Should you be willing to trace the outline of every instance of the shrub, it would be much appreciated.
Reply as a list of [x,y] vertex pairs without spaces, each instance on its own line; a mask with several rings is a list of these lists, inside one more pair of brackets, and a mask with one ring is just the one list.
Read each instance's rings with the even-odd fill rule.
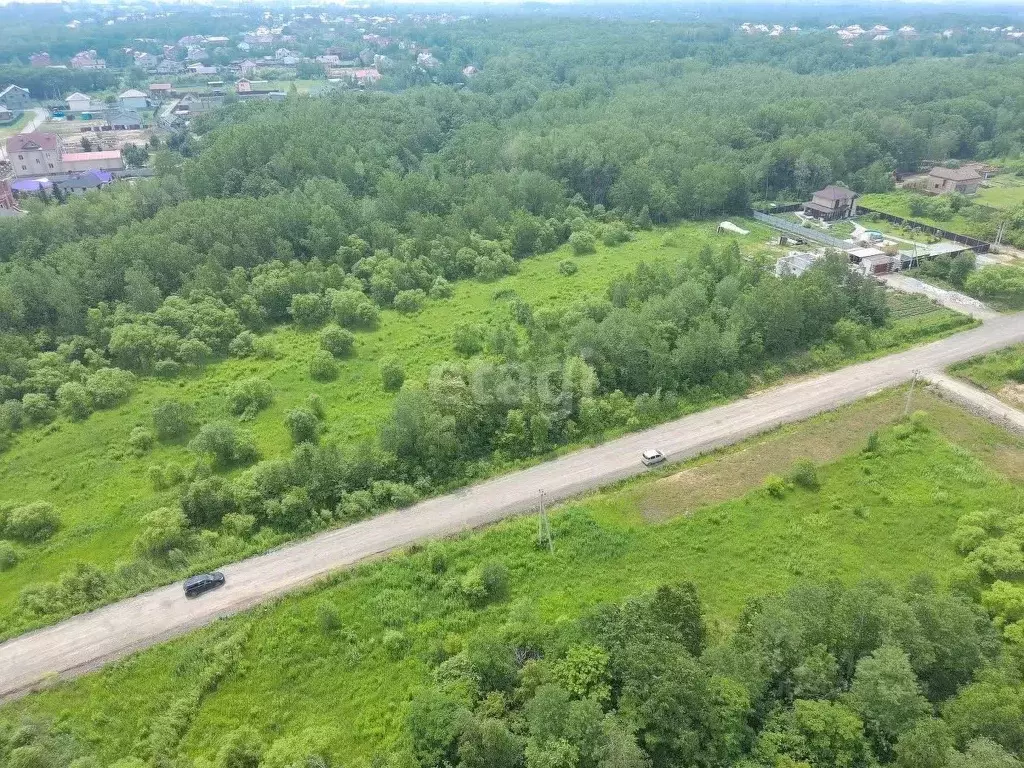
[[403,657],[409,645],[407,638],[402,632],[393,629],[385,632],[382,638],[382,646],[389,659],[397,661]]
[[911,414],[910,419],[910,424],[914,432],[920,433],[928,431],[928,413],[922,410],[918,410]]
[[236,511],[237,503],[233,487],[227,480],[218,476],[211,476],[195,480],[186,488],[181,497],[181,508],[190,526],[211,528],[220,524],[224,516]]
[[368,297],[359,290],[349,289],[329,291],[330,297],[330,310],[336,322],[343,327],[351,328],[358,327],[373,328],[379,320],[379,310]]
[[155,434],[160,441],[165,442],[183,437],[191,430],[193,425],[191,408],[181,402],[170,400],[164,400],[157,403],[152,412],[152,417]]
[[293,444],[297,445],[306,442],[315,443],[318,438],[320,427],[320,421],[316,414],[306,408],[295,408],[286,412],[285,419],[285,424],[289,431]]
[[575,274],[578,270],[578,265],[574,261],[566,259],[560,262],[558,268],[560,274],[564,276],[570,276]]
[[430,298],[437,300],[450,298],[454,294],[454,289],[450,282],[443,277],[438,276],[434,281],[430,289],[429,294]]
[[60,527],[60,517],[52,504],[40,501],[16,507],[3,517],[3,537],[26,543],[40,543],[52,537]]
[[421,310],[426,299],[426,293],[420,289],[412,289],[398,292],[393,301],[393,305],[396,310],[405,314],[412,314],[417,313]]
[[322,631],[326,634],[330,634],[335,632],[341,628],[342,624],[339,612],[334,605],[327,601],[323,601],[317,604],[316,611],[317,619]]
[[82,420],[88,417],[92,410],[92,402],[88,391],[83,384],[76,382],[66,382],[59,387],[56,392],[56,399],[62,411],[73,420]]
[[395,392],[401,389],[404,383],[405,377],[405,371],[401,362],[395,356],[390,356],[383,359],[380,363],[380,373],[383,387],[385,391],[391,392]]
[[323,401],[319,394],[315,393],[310,393],[307,397],[305,407],[320,419],[325,418],[326,413]]
[[342,328],[337,325],[329,325],[320,332],[319,337],[321,347],[335,357],[340,358],[349,356],[353,352],[355,341],[355,336],[352,332]]
[[42,424],[49,423],[54,418],[55,412],[53,401],[46,394],[40,393],[28,393],[23,396],[22,400],[23,412],[28,421],[34,424]]
[[190,338],[184,340],[179,344],[177,352],[177,358],[182,363],[197,368],[204,366],[212,356],[212,349],[205,343],[197,339]]
[[0,572],[8,571],[15,567],[20,560],[19,553],[11,543],[6,541],[0,541]]
[[580,255],[590,254],[596,252],[596,238],[589,232],[580,230],[571,234],[569,238],[569,242],[572,247],[575,254]]
[[460,584],[461,591],[463,595],[471,605],[478,606],[505,599],[509,591],[509,578],[507,570],[501,563],[493,562],[487,562],[468,572],[463,578]]
[[187,520],[184,513],[179,509],[165,507],[152,511],[142,518],[143,528],[134,541],[134,548],[141,554],[153,557],[164,557],[173,549],[183,548],[185,544]]
[[189,444],[189,449],[197,453],[209,455],[217,466],[221,468],[250,463],[258,458],[258,451],[251,435],[243,431],[236,429],[235,425],[227,421],[218,421],[203,425],[196,436]]
[[241,358],[253,356],[256,337],[251,331],[246,330],[239,333],[229,344],[228,351],[232,357]]
[[782,498],[785,494],[787,487],[786,481],[778,475],[774,474],[770,474],[765,478],[764,487],[769,496],[776,498]]
[[820,480],[818,476],[817,468],[811,459],[799,459],[794,464],[789,473],[789,480],[795,485],[808,490],[818,490],[820,487]]
[[312,358],[309,365],[309,371],[312,379],[323,382],[332,381],[338,377],[338,367],[333,356],[325,350],[319,350]]
[[255,529],[256,523],[256,519],[254,515],[239,513],[228,513],[223,516],[221,524],[225,532],[241,539],[247,539]]
[[869,434],[865,450],[868,453],[875,454],[878,452],[880,440],[878,433],[874,431]]
[[480,352],[483,348],[484,343],[482,330],[478,325],[467,323],[460,323],[455,326],[453,333],[453,348],[459,354],[465,357],[470,357]]
[[269,360],[276,359],[277,355],[277,351],[276,346],[273,341],[269,336],[263,336],[255,339],[253,343],[253,357],[263,360]]
[[138,455],[142,455],[151,449],[155,443],[156,439],[154,432],[146,427],[138,426],[131,431],[128,440],[128,446]]
[[86,379],[85,386],[91,396],[94,407],[98,409],[110,408],[127,399],[133,391],[136,385],[136,378],[134,374],[119,368],[103,368],[96,371]]
[[254,418],[258,412],[268,407],[273,402],[274,394],[273,389],[267,380],[257,377],[251,377],[234,383],[228,387],[227,394],[230,409],[232,413],[247,419]]

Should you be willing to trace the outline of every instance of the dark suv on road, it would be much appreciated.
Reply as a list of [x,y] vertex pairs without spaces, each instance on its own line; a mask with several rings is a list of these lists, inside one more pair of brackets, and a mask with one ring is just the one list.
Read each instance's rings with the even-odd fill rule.
[[224,584],[225,578],[223,574],[219,572],[213,572],[193,576],[186,579],[183,585],[185,593],[187,597],[193,597]]

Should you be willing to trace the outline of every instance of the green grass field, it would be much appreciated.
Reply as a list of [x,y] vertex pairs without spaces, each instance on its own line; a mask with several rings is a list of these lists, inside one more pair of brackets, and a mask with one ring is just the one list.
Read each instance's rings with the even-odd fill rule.
[[951,372],[990,392],[998,394],[1007,387],[1019,384],[1024,370],[1024,345],[1018,345],[969,360],[951,367]]
[[977,201],[984,205],[1003,210],[1009,210],[1024,204],[1024,179],[1011,173],[1003,173],[994,176],[985,182],[987,186],[980,189],[976,197]]
[[[146,378],[128,403],[113,410],[96,412],[84,422],[62,419],[47,427],[24,432],[0,459],[0,502],[26,503],[41,500],[54,504],[63,516],[63,529],[44,546],[24,548],[22,563],[0,574],[0,637],[53,619],[12,620],[20,592],[27,585],[54,581],[78,561],[124,576],[113,592],[124,595],[266,549],[284,539],[268,533],[245,543],[233,538],[174,567],[149,564],[141,571],[131,546],[142,527],[142,516],[157,508],[176,504],[181,489],[154,490],[146,474],[149,467],[173,462],[187,467],[193,458],[184,445],[160,445],[140,458],[127,449],[127,436],[136,425],[149,425],[153,405],[166,397],[194,403],[200,422],[228,416],[225,389],[237,380],[256,375],[271,382],[276,394],[273,405],[243,427],[252,431],[265,458],[287,455],[292,446],[282,418],[287,410],[302,404],[310,393],[319,393],[327,408],[328,438],[346,444],[373,436],[395,398],[381,387],[377,362],[387,354],[405,360],[409,380],[423,380],[435,364],[454,357],[450,334],[457,323],[498,321],[505,310],[494,294],[513,291],[535,306],[566,306],[584,294],[602,294],[610,281],[645,259],[670,258],[716,239],[712,222],[640,234],[634,241],[615,248],[600,247],[596,254],[576,258],[580,271],[566,278],[557,269],[569,252],[565,249],[522,262],[518,273],[493,283],[465,282],[457,284],[451,300],[429,302],[420,314],[409,316],[386,310],[377,331],[357,334],[356,355],[342,362],[338,380],[318,384],[308,376],[308,361],[318,349],[317,334],[280,326],[271,333],[279,353],[276,360],[230,359],[209,365],[202,373],[170,380]],[[897,317],[892,326],[878,333],[873,356],[958,329],[971,321],[949,310],[934,308],[934,312]],[[767,229],[746,221],[752,231],[741,246],[748,255],[769,251]],[[836,366],[845,361],[812,357],[800,370]]]
[[[1021,441],[923,392],[915,394],[913,407],[928,409],[927,431],[899,433],[883,426],[877,455],[860,452],[868,431],[896,420],[903,410],[906,391],[895,390],[703,459],[576,500],[553,511],[554,553],[535,547],[536,521],[521,519],[342,573],[330,582],[121,661],[101,671],[0,708],[0,722],[31,719],[53,722],[106,763],[132,754],[148,760],[151,731],[166,733],[174,703],[186,702],[190,718],[172,722],[180,731],[182,751],[206,767],[229,731],[244,724],[257,728],[267,741],[315,734],[347,766],[369,766],[373,754],[403,747],[403,721],[410,695],[425,682],[430,659],[440,646],[456,650],[471,633],[492,632],[509,620],[532,612],[545,621],[571,620],[595,602],[621,599],[665,582],[688,579],[698,585],[714,632],[727,631],[748,598],[787,587],[798,578],[854,580],[876,578],[899,580],[927,571],[943,581],[959,560],[949,540],[957,518],[967,510],[1003,508],[1019,502]],[[483,609],[456,608],[444,596],[444,585],[485,561],[501,561],[511,573],[511,599]],[[759,488],[766,473],[784,473],[794,456],[834,448],[836,435],[842,435],[841,458],[822,469],[820,491],[790,490],[779,500]],[[213,684],[202,682],[214,655],[228,660],[226,673]],[[692,499],[714,500],[724,480],[731,484],[728,501],[702,506]],[[223,641],[231,650],[212,651]],[[655,506],[660,523],[650,523]]]
[[[988,224],[972,220],[961,213],[955,214],[949,219],[940,221],[924,216],[916,216],[911,213],[909,203],[915,197],[920,197],[921,193],[899,190],[887,193],[866,194],[858,198],[858,203],[866,207],[894,215],[912,219],[918,222],[961,234],[983,238],[987,231]],[[871,227],[926,243],[936,241],[924,233],[912,233],[886,222],[878,222],[878,226],[872,223]],[[867,222],[861,221],[867,226]]]

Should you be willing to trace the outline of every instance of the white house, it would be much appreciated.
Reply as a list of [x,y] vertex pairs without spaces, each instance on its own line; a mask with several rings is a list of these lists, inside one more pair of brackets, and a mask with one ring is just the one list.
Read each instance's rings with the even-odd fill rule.
[[145,109],[149,106],[147,95],[139,90],[131,89],[118,95],[118,104],[121,109],[126,110],[138,110]]
[[90,97],[81,93],[75,92],[66,98],[70,112],[87,112],[91,110],[91,101]]

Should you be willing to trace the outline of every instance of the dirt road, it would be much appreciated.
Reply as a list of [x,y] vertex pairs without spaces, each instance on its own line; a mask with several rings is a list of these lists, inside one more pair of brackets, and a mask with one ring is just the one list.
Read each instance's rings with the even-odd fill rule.
[[493,522],[533,508],[542,488],[551,502],[645,471],[638,456],[646,447],[659,447],[671,461],[679,461],[739,441],[752,435],[832,409],[912,378],[916,372],[940,371],[952,363],[1024,340],[1024,313],[990,319],[983,326],[928,345],[758,393],[750,397],[467,488],[461,491],[321,535],[223,568],[228,581],[224,587],[194,600],[186,600],[179,584],[170,585],[20,637],[0,645],[0,699],[19,695],[53,675],[71,676],[302,586],[328,573],[368,557],[421,540],[440,537]]

